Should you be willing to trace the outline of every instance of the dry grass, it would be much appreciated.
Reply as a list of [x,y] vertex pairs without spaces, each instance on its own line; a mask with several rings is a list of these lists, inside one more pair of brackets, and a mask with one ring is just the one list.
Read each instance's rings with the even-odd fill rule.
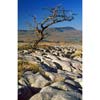
[[80,57],[82,56],[82,49],[78,49],[77,51],[76,49],[76,52],[70,56],[77,57],[75,56]]
[[[80,43],[66,42],[57,42],[59,43],[55,42],[40,42],[38,45],[38,47],[43,48],[48,48],[50,46],[70,46],[80,49],[82,48],[82,44]],[[25,50],[32,49],[32,47],[30,47],[34,44],[30,43],[18,43],[18,50]]]
[[31,45],[27,43],[28,44],[18,44],[18,50],[27,50],[32,48]]
[[35,63],[29,63],[28,61],[18,60],[18,78],[19,80],[22,75],[24,71],[29,70],[34,72],[35,73],[39,71],[39,65]]

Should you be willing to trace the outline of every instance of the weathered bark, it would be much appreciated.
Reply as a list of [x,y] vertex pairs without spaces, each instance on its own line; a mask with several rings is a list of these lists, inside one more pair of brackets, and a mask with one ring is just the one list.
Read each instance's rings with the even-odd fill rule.
[[37,47],[39,42],[43,40],[43,37],[41,37],[41,38],[35,41],[33,47],[35,50]]

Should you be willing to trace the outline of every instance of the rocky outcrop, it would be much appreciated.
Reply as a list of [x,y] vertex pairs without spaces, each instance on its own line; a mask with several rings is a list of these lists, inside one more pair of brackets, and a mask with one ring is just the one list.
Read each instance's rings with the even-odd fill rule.
[[66,91],[62,89],[61,89],[54,87],[49,86],[45,87],[37,94],[31,97],[30,100],[81,100],[81,93],[74,91]]
[[[25,70],[22,75],[20,79],[18,81],[19,84],[18,89],[18,100],[82,100],[82,56],[81,52],[76,52],[77,50],[76,48],[70,47],[64,47],[57,46],[53,47],[49,47],[44,49],[42,48],[38,48],[36,51],[29,53],[28,50],[23,52],[20,51],[19,54],[20,58],[32,64],[38,64],[38,70],[34,72],[35,68],[31,68],[34,70]],[[34,67],[33,65],[32,67]]]
[[[35,74],[34,74],[30,71],[28,71],[24,73],[23,78],[22,80],[20,78],[19,82],[21,82],[21,83],[21,84],[26,85],[22,83],[24,83],[27,82],[27,85],[28,83],[31,87],[35,87],[40,88],[44,87],[51,82],[50,81],[50,80],[41,75],[39,72]],[[21,81],[22,81],[24,81],[22,82]]]

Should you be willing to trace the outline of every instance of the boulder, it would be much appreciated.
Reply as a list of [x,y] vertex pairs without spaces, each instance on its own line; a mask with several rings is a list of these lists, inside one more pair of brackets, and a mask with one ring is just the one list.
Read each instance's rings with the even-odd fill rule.
[[46,64],[47,62],[46,63],[42,62],[40,64],[40,70],[42,71],[55,72],[56,74],[57,70],[56,66],[51,66],[48,64]]
[[73,67],[73,72],[79,74],[83,73],[82,72],[82,64],[80,62],[76,61],[72,61],[71,63]]
[[69,87],[63,82],[56,82],[52,84],[51,85],[51,86],[58,89],[65,90],[67,91]]
[[65,80],[67,76],[59,74],[60,73],[55,73],[51,72],[53,73],[49,72],[45,72],[45,76],[50,78],[52,82],[63,81]]
[[76,91],[65,91],[49,86],[45,87],[40,91],[41,92],[31,97],[30,100],[81,100],[81,94],[79,93],[74,92]]
[[28,81],[32,88],[33,87],[42,88],[43,87],[50,83],[50,80],[47,79],[38,72],[39,73],[33,74],[34,73],[27,71],[29,72],[24,73],[24,78]]

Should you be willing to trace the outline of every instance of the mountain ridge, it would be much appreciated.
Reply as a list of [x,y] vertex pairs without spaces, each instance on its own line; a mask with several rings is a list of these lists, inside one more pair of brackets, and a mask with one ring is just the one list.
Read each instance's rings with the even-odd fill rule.
[[[43,40],[46,41],[60,41],[58,42],[65,41],[74,41],[72,42],[77,41],[82,41],[82,31],[76,29],[72,27],[55,27],[51,28],[48,28],[45,32],[49,34],[49,36],[45,39]],[[34,31],[32,30],[19,30],[18,33],[18,39],[20,40],[24,40],[25,41],[27,37],[29,41],[30,40],[35,37],[32,36],[34,35]]]
[[[51,27],[46,30],[51,29],[51,30],[53,29],[60,30],[58,29],[67,30],[75,30],[82,31],[80,30],[79,30],[73,27],[68,26],[66,27]],[[33,30],[31,30],[19,29],[18,32],[25,32],[29,31],[33,32]]]

